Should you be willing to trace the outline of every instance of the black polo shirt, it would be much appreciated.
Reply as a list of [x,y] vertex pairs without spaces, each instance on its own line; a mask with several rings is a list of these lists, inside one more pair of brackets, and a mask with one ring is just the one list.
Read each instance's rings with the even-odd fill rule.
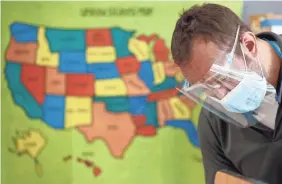
[[[247,177],[263,181],[269,184],[282,184],[282,106],[280,102],[276,118],[275,127],[274,131],[265,130],[260,128],[253,127],[249,128],[240,128],[235,126],[220,119],[215,115],[203,109],[200,115],[198,130],[201,150],[203,158],[203,163],[205,171],[206,183],[209,184],[213,184],[214,182],[215,173],[220,170],[228,170]],[[260,33],[257,37],[277,42],[282,52],[282,37],[273,33]],[[280,67],[280,73],[277,88],[277,92],[278,100],[281,92],[280,87],[282,88],[281,82],[282,78],[282,71]]]

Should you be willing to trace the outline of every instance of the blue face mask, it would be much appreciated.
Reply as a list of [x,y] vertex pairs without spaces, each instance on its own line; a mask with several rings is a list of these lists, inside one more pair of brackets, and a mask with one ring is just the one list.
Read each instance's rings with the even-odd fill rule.
[[[267,91],[267,81],[264,76],[259,76],[256,72],[252,71],[244,72],[240,75],[244,77],[242,79],[237,86],[228,93],[223,99],[219,100],[215,98],[212,97],[213,99],[214,100],[221,104],[227,111],[237,113],[244,113],[248,112],[253,111],[259,107],[264,98]],[[225,66],[216,66],[222,69],[219,70],[223,70],[232,71],[230,68],[232,64],[233,60],[233,55],[235,55],[231,53],[229,55]],[[258,61],[262,74],[263,74],[262,68],[260,62]],[[242,49],[242,45],[240,45],[241,47]]]
[[237,86],[231,91],[221,100],[215,99],[217,101],[224,107],[227,111],[237,113],[244,113],[248,112],[253,111],[259,107],[265,96],[267,89],[267,83],[266,79],[261,77],[257,73],[253,72],[254,73],[245,74],[243,78]]

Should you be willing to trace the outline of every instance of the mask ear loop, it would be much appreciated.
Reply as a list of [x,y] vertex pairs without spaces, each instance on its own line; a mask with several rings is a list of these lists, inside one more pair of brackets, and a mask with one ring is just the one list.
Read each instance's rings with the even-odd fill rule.
[[[240,46],[243,57],[244,62],[246,71],[248,72],[248,70],[246,60],[245,55],[242,48],[242,44],[240,42]],[[262,79],[264,79],[265,78],[263,70],[261,63],[258,58],[259,57],[256,57],[257,61],[257,62],[259,65],[261,71]]]
[[257,58],[259,57],[256,57],[257,61],[259,64],[261,71],[263,79],[264,77],[265,79],[265,77],[261,63],[259,59]]
[[243,57],[245,67],[245,71],[248,72],[248,70],[246,60],[245,55],[242,48],[242,44],[240,42],[240,47]]
[[235,42],[229,55],[227,59],[227,63],[224,65],[228,68],[230,68],[233,62],[233,58],[234,58],[235,51],[238,41],[239,33],[240,29],[240,25],[239,24],[236,32],[235,41]]

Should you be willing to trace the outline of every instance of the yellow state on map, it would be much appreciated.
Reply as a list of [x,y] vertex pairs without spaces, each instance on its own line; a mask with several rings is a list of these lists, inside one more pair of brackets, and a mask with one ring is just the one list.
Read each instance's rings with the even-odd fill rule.
[[182,82],[184,80],[184,76],[183,76],[182,72],[179,71],[175,74],[175,78],[177,82]]
[[174,119],[181,120],[187,120],[191,118],[191,112],[189,108],[177,97],[173,97],[169,99],[169,103],[171,107]]
[[93,114],[92,107],[92,98],[90,97],[81,97],[71,96],[67,96],[66,99],[65,118],[65,128],[70,128],[83,125],[90,125],[92,122],[92,112]]
[[33,158],[35,158],[39,155],[42,150],[46,145],[46,141],[40,133],[41,132],[35,131],[30,131],[26,133],[25,133],[23,137],[21,138],[17,138],[16,141],[16,152],[21,153],[26,153]]
[[24,145],[25,141],[24,139],[16,139],[16,149],[17,153],[22,153],[26,151],[25,144]]
[[38,46],[36,58],[36,64],[42,66],[53,67],[57,67],[59,64],[59,54],[57,53],[51,53],[50,51],[49,44],[47,40],[45,32],[45,28],[43,27],[39,27],[38,32]]
[[164,64],[161,62],[156,62],[152,64],[152,66],[154,77],[154,84],[157,85],[162,83],[162,81],[163,83],[166,77]]
[[129,46],[128,46],[130,51],[133,53],[140,62],[143,61],[148,61],[150,56],[149,51],[149,46],[145,41],[139,40],[135,38],[131,38],[129,41]]
[[111,62],[115,62],[116,58],[117,58],[115,48],[112,46],[104,46],[100,47],[88,47],[86,50],[86,59],[87,63],[96,63],[107,62],[107,63]]
[[95,83],[95,95],[98,96],[108,96],[106,97],[113,96],[126,96],[127,94],[127,88],[124,81],[121,79],[105,79],[103,80],[96,80]]

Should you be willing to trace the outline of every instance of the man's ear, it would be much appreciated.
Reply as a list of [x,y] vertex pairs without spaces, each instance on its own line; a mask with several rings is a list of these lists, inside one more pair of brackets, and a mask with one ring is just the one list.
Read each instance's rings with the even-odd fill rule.
[[252,32],[246,32],[242,34],[241,38],[241,42],[244,47],[245,45],[245,47],[248,51],[250,53],[254,56],[258,55],[257,54],[257,50],[256,37]]

